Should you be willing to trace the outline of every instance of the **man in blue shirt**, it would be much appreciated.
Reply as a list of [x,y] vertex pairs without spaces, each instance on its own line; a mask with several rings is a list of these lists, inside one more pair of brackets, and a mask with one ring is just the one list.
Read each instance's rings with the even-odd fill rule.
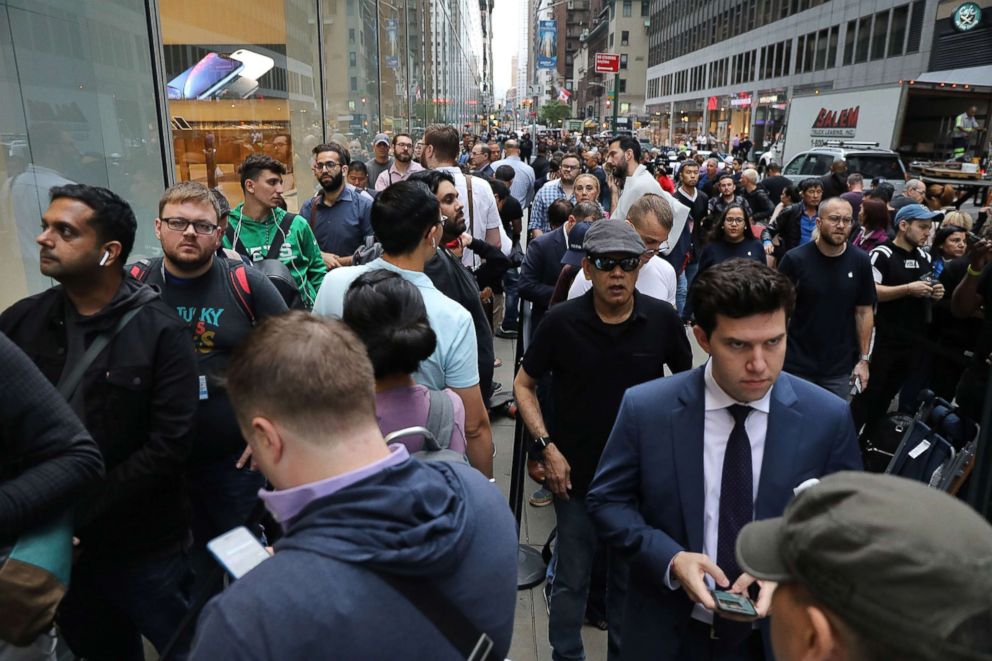
[[314,313],[341,319],[345,292],[358,276],[370,270],[382,269],[393,270],[418,287],[423,298],[430,324],[437,337],[436,349],[413,376],[417,382],[437,390],[450,388],[462,399],[466,414],[465,429],[468,446],[467,453],[470,462],[488,477],[492,476],[492,432],[480,387],[476,336],[471,316],[465,308],[440,292],[424,272],[426,261],[434,258],[443,233],[439,202],[423,182],[405,181],[391,185],[378,196],[373,206],[372,223],[384,252],[382,257],[364,265],[336,269],[327,276],[315,302]]
[[560,178],[543,186],[535,197],[529,220],[528,228],[534,237],[550,231],[551,227],[548,221],[548,209],[553,202],[558,199],[565,199],[574,205],[576,201],[574,186],[575,179],[581,172],[581,163],[578,156],[574,154],[567,154],[562,158],[560,166]]
[[494,172],[500,165],[509,165],[514,169],[515,175],[511,189],[511,194],[520,202],[521,206],[525,208],[529,206],[534,198],[534,186],[536,179],[535,171],[532,167],[521,160],[519,144],[516,140],[510,139],[505,142],[503,146],[505,154],[504,158],[491,164]]
[[320,248],[323,260],[328,270],[352,264],[352,254],[365,243],[367,238],[373,235],[370,220],[372,199],[345,181],[350,160],[349,152],[338,143],[325,143],[313,148],[314,160],[312,167],[321,189],[315,196],[304,203],[299,214],[309,222]]

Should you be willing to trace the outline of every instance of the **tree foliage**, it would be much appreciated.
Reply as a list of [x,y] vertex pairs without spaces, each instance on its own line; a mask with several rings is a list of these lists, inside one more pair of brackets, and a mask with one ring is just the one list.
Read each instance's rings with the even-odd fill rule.
[[542,104],[539,111],[539,118],[542,124],[551,127],[557,126],[560,121],[570,118],[571,114],[570,106],[555,100],[551,100]]

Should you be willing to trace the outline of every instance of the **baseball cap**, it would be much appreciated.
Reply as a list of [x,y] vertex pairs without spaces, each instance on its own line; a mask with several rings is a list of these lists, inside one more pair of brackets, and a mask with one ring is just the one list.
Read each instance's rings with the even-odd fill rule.
[[920,204],[908,204],[901,208],[896,214],[895,219],[896,224],[903,220],[941,220],[944,215],[942,212],[935,212]]
[[567,250],[563,256],[560,263],[564,265],[567,264],[577,267],[581,267],[582,260],[585,255],[583,248],[584,238],[592,225],[592,221],[580,221],[575,224],[567,235]]
[[638,255],[643,254],[646,250],[646,246],[631,224],[625,221],[617,220],[603,220],[596,223],[587,231],[582,245],[585,253],[600,255],[614,253],[622,253]]
[[386,143],[387,145],[391,142],[389,138],[385,133],[380,133],[375,135],[373,143],[373,146],[382,142]]
[[992,659],[992,654],[976,655],[975,649],[992,649],[992,527],[982,517],[959,500],[919,482],[893,476],[844,471],[824,478],[821,482],[799,493],[786,509],[782,517],[752,522],[743,527],[735,545],[740,568],[759,579],[799,583],[857,632],[916,658],[949,659]]

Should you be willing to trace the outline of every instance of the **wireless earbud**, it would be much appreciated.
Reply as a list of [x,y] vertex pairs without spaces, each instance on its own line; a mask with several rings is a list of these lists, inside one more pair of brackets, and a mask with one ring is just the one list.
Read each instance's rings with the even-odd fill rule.
[[105,250],[105,251],[98,265],[102,267],[105,266],[110,257],[110,255],[109,250]]

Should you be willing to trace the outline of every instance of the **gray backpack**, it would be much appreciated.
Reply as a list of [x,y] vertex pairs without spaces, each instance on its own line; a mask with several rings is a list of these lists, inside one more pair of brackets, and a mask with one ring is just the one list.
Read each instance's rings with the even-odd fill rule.
[[422,449],[412,454],[415,458],[425,461],[449,461],[459,463],[468,463],[467,457],[463,454],[449,448],[451,436],[454,428],[454,407],[446,392],[430,389],[429,394],[430,398],[426,427],[417,426],[400,429],[389,434],[384,438],[387,445],[400,437],[419,435],[423,436],[424,444]]

